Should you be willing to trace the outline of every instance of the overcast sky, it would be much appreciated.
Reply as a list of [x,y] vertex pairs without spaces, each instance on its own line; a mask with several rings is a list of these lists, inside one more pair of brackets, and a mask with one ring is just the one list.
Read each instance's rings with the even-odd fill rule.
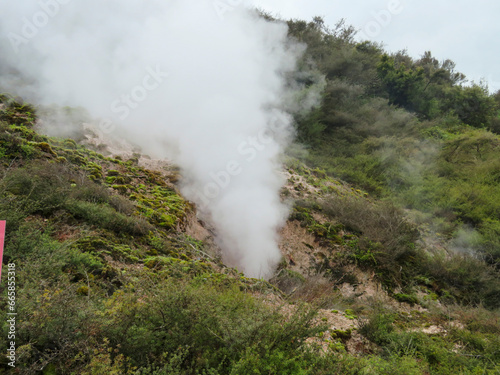
[[394,52],[406,48],[410,56],[418,58],[429,49],[438,60],[451,59],[457,64],[457,70],[467,75],[468,79],[478,82],[482,79],[486,80],[492,92],[500,89],[500,0],[439,0],[435,1],[421,0],[250,0],[256,5],[274,14],[286,19],[295,18],[310,20],[317,15],[322,16],[328,25],[334,25],[339,19],[344,18],[368,39],[383,43],[387,51]]

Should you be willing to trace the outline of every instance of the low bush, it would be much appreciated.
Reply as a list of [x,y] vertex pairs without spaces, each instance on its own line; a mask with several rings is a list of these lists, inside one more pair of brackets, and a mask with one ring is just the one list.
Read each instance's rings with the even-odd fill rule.
[[71,200],[66,203],[65,208],[76,218],[84,221],[90,225],[92,225],[114,231],[119,234],[142,235],[146,235],[155,228],[142,218],[134,216],[130,217],[120,213],[108,205],[98,204],[74,200]]
[[488,307],[494,309],[500,307],[500,276],[497,270],[488,265],[483,261],[474,257],[469,254],[451,253],[453,254],[446,254],[428,255],[423,265],[427,273],[439,286],[443,290],[447,290],[460,301],[467,304],[472,304],[476,306],[483,303]]
[[376,309],[361,326],[359,332],[375,343],[380,347],[382,357],[389,360],[405,362],[405,359],[412,358],[419,361],[423,373],[443,374],[462,373],[483,373],[494,374],[499,368],[498,336],[473,333],[465,330],[453,330],[450,337],[432,336],[419,331],[407,332],[399,332],[393,324],[397,316],[385,310]]
[[115,295],[108,308],[111,314],[109,324],[105,330],[112,346],[120,344],[120,352],[132,359],[135,364],[143,364],[148,362],[161,363],[164,353],[175,353],[180,348],[187,348],[182,360],[184,369],[217,369],[220,374],[239,373],[253,373],[249,370],[267,368],[269,373],[302,373],[294,371],[304,367],[303,359],[307,357],[307,351],[302,352],[305,340],[315,335],[325,328],[312,325],[315,310],[300,308],[290,317],[286,318],[282,316],[279,309],[271,308],[233,287],[219,289],[198,284],[194,287],[185,282],[177,280],[165,280],[160,284],[145,283],[139,287],[148,293],[143,294],[131,294],[127,292]]
[[406,220],[400,209],[389,203],[384,202],[378,203],[371,203],[365,198],[330,195],[325,197],[321,204],[321,212],[343,225],[346,229],[357,236],[345,243],[352,249],[352,258],[361,265],[376,268],[384,284],[392,288],[396,286],[407,285],[415,273],[415,264],[423,256],[416,246],[419,235],[417,229]]

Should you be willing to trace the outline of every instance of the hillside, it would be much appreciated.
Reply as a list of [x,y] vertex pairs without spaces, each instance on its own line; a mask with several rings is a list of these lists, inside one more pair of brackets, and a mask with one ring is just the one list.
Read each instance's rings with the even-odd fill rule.
[[[320,102],[312,111],[294,114],[301,147],[291,146],[283,162],[281,200],[291,206],[289,218],[280,230],[279,246],[283,259],[270,280],[250,278],[223,263],[211,221],[199,217],[196,205],[181,195],[182,171],[170,161],[155,160],[127,142],[103,135],[90,117],[82,116],[69,139],[47,136],[38,115],[48,108],[34,106],[6,93],[0,96],[0,219],[8,221],[4,264],[16,264],[16,369],[12,369],[4,350],[0,356],[0,373],[13,374],[393,374],[500,374],[500,184],[499,94],[490,96],[482,85],[467,86],[450,61],[438,62],[429,54],[416,61],[401,52],[390,54],[371,42],[355,43],[352,29],[340,22],[332,31],[318,18],[312,22],[289,21],[289,36],[308,44],[296,78],[304,80],[302,93],[319,88],[318,77],[325,77]],[[0,335],[0,347],[7,348],[9,325],[3,318]],[[7,287],[2,279],[0,311],[8,311]],[[80,114],[77,108],[60,108],[64,112]]]

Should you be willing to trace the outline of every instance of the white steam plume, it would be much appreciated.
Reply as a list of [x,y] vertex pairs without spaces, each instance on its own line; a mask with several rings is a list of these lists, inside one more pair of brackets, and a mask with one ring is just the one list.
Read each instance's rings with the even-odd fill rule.
[[294,70],[296,60],[302,49],[288,41],[286,24],[267,22],[235,1],[190,0],[85,0],[23,0],[0,2],[0,72],[10,67],[21,73],[22,79],[0,76],[0,85],[41,104],[83,106],[94,116],[102,119],[102,129],[132,140],[150,154],[173,159],[183,170],[185,181],[182,192],[210,216],[216,228],[226,262],[236,266],[252,277],[270,277],[281,257],[277,244],[277,228],[283,224],[287,211],[278,197],[282,181],[278,174],[280,153],[290,140],[292,120],[283,110],[286,85],[286,73]]

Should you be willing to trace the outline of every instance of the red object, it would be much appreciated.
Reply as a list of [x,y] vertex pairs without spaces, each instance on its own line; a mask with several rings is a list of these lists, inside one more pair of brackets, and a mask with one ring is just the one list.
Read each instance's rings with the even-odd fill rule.
[[0,221],[0,280],[1,282],[1,277],[3,258],[4,243],[6,226],[6,221]]

